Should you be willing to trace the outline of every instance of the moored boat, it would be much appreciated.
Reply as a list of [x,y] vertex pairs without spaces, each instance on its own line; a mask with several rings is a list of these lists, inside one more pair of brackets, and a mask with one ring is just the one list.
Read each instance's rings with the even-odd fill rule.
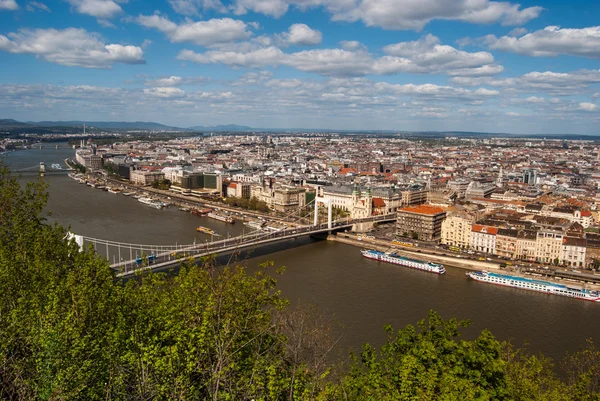
[[389,263],[396,264],[411,268],[439,274],[444,274],[446,271],[443,265],[430,262],[424,262],[400,256],[396,253],[375,251],[376,250],[362,250],[361,252],[363,256],[367,258]]
[[207,214],[207,217],[224,222],[232,224],[236,222],[235,221],[232,217],[228,216],[226,216],[212,212],[211,212]]
[[484,271],[475,271],[466,273],[467,276],[476,281],[526,290],[539,292],[547,294],[564,296],[568,297],[581,299],[596,302],[600,302],[600,292],[586,289],[571,285],[565,285],[553,282],[533,279],[525,277],[501,274]]
[[154,207],[158,209],[162,209],[164,207],[163,206],[162,202],[158,201],[149,198],[141,197],[143,198],[139,198],[138,201],[144,204]]

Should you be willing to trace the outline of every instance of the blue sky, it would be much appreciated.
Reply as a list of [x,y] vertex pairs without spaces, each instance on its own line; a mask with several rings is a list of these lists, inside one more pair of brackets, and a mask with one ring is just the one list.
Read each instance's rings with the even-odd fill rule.
[[600,134],[600,17],[600,1],[559,1],[419,0],[177,0],[155,1],[129,0],[0,0],[0,117],[22,120],[153,121],[178,126],[238,124],[256,127],[415,130],[455,130],[524,133]]

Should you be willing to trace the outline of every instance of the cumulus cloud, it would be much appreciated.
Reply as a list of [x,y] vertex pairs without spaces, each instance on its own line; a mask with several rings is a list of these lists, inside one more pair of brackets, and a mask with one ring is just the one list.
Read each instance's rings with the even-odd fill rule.
[[19,7],[15,0],[0,0],[0,11],[3,10],[17,10]]
[[147,80],[143,83],[147,86],[158,87],[175,87],[184,85],[199,84],[205,83],[208,79],[202,76],[196,77],[188,77],[172,76],[167,77],[163,77],[151,80]]
[[17,33],[9,33],[8,37],[0,34],[0,50],[18,54],[32,54],[47,61],[68,66],[76,66],[90,68],[110,68],[114,63],[135,64],[145,63],[142,49],[136,46],[115,44],[104,44],[97,36],[82,29],[69,28],[62,30],[50,29],[22,30]]
[[453,84],[463,86],[487,86],[502,87],[516,92],[539,91],[559,95],[571,95],[578,94],[588,89],[593,85],[600,83],[600,70],[581,70],[573,72],[559,73],[550,71],[540,72],[535,71],[523,75],[519,77],[505,78],[481,77],[454,77],[449,80]]
[[385,73],[403,72],[424,73],[436,73],[449,71],[450,75],[465,75],[474,76],[493,75],[503,71],[503,67],[494,64],[494,56],[487,52],[479,52],[471,53],[459,50],[451,46],[440,44],[440,40],[436,36],[429,34],[416,41],[402,42],[386,46],[382,50],[391,57],[384,57],[378,61],[375,69]]
[[331,14],[333,20],[356,21],[360,20],[368,26],[375,26],[387,29],[412,30],[420,30],[432,20],[455,20],[480,24],[487,24],[499,22],[505,25],[521,25],[532,19],[537,18],[543,9],[537,6],[523,8],[518,4],[485,0],[397,0],[393,1],[379,0],[237,0],[232,7],[236,14],[245,14],[248,10],[278,18],[285,14],[291,5],[301,9],[312,7],[323,7]]
[[596,104],[587,102],[581,102],[583,103],[579,103],[579,109],[585,111],[595,111],[599,108],[598,107]]
[[102,0],[66,0],[78,13],[92,16],[97,18],[104,19],[111,18],[123,12],[122,8],[118,3],[124,1]]
[[483,38],[485,42],[491,49],[512,52],[524,55],[539,57],[557,56],[561,54],[591,58],[596,59],[600,59],[600,26],[577,29],[562,29],[556,26],[549,26],[544,29],[536,31],[519,37],[505,36],[498,38],[494,35],[489,35]]
[[529,31],[525,28],[521,27],[519,27],[512,29],[508,34],[508,36],[513,36],[513,37],[525,35]]
[[315,73],[328,76],[361,76],[370,74],[387,75],[402,73],[417,73],[421,74],[444,73],[454,76],[487,76],[497,74],[503,71],[503,67],[495,64],[493,56],[488,52],[471,53],[440,44],[439,39],[431,34],[416,41],[398,43],[384,47],[385,57],[374,58],[359,42],[343,42],[343,48],[309,50],[292,53],[285,53],[280,49],[272,45],[265,47],[255,41],[234,44],[225,46],[220,49],[199,53],[188,50],[181,51],[178,58],[202,64],[212,64],[219,63],[239,67],[247,67],[262,68],[268,66],[286,65],[302,71]]
[[164,98],[180,98],[185,96],[187,94],[182,89],[170,87],[158,87],[154,88],[144,89],[144,94],[157,97]]
[[177,43],[188,42],[203,46],[208,46],[248,39],[252,34],[248,29],[249,25],[242,21],[229,18],[215,19],[195,22],[191,21],[187,21],[179,25],[160,15],[157,14],[149,16],[141,15],[136,18],[137,23],[145,27],[155,29],[165,34],[173,42]]
[[173,10],[177,13],[189,16],[199,16],[201,11],[215,10],[219,12],[227,12],[227,8],[218,0],[169,0],[169,3]]
[[280,41],[285,45],[301,45],[308,46],[320,44],[322,40],[322,35],[320,31],[311,29],[310,27],[305,24],[297,23],[299,24],[294,24],[289,27],[288,32],[284,33],[279,36]]

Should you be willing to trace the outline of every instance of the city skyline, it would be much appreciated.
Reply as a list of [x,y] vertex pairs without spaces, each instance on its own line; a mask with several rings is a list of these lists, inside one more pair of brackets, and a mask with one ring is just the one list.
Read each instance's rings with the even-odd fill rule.
[[429,131],[463,130],[488,132],[597,134],[596,126],[600,120],[600,27],[594,26],[600,7],[579,0],[566,5],[556,1],[536,2],[454,1],[430,0],[426,2],[364,0],[360,2],[340,1],[238,0],[230,3],[213,0],[174,0],[148,3],[105,0],[30,1],[0,0],[0,62],[3,72],[0,82],[1,117],[24,121],[47,120],[150,121],[181,127],[200,125],[236,124],[262,128],[289,128]]

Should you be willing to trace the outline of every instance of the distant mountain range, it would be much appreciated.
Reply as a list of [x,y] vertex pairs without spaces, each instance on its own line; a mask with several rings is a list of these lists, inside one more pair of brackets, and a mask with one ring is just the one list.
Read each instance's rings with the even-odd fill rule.
[[453,131],[411,131],[389,130],[347,130],[292,128],[256,128],[233,124],[209,126],[195,126],[184,128],[165,125],[160,123],[139,121],[133,122],[125,122],[109,121],[105,122],[89,121],[36,121],[20,122],[13,119],[0,119],[0,130],[15,134],[28,133],[33,131],[39,133],[82,133],[84,122],[90,134],[101,130],[114,131],[123,130],[166,131],[179,132],[238,132],[275,133],[279,132],[336,133],[351,135],[372,134],[402,136],[409,138],[419,137],[424,138],[438,138],[446,136],[489,138],[493,137],[516,138],[534,138],[567,139],[571,140],[580,139],[599,139],[600,135],[556,134],[520,134]]
[[95,128],[109,130],[158,130],[163,131],[167,130],[172,131],[181,131],[185,129],[164,125],[159,123],[138,121],[134,122],[116,122],[78,121],[37,121],[39,122],[30,121],[26,123],[33,126],[52,127],[83,127],[84,122],[87,128]]

